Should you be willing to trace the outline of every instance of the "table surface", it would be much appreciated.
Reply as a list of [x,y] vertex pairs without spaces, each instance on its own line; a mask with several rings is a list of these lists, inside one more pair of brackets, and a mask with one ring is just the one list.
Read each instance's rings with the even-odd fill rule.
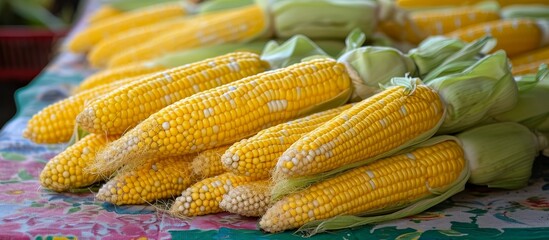
[[[45,106],[68,96],[71,88],[94,71],[87,66],[83,56],[61,51],[52,64],[27,86],[17,91],[15,95],[18,109],[16,116],[0,130],[0,239],[50,239],[56,236],[85,239],[93,238],[110,239],[133,238],[168,239],[172,238],[189,239],[291,239],[302,237],[292,231],[276,234],[267,234],[256,229],[257,218],[249,218],[227,213],[222,213],[182,220],[156,210],[155,206],[143,205],[117,206],[95,200],[91,189],[75,193],[54,193],[42,188],[37,177],[47,161],[64,149],[65,145],[37,145],[21,137],[21,133],[30,117]],[[529,186],[519,190],[507,191],[467,185],[466,190],[421,214],[398,220],[315,235],[312,239],[361,239],[365,238],[384,239],[465,239],[493,237],[499,239],[549,239],[549,158],[540,158],[535,161],[532,177]],[[88,1],[81,19],[98,5],[96,1]],[[79,20],[68,37],[83,28],[84,22]]]

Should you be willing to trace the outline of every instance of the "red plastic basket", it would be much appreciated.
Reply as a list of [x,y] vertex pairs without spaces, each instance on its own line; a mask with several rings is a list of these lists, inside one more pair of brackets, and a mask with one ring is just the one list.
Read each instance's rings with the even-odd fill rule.
[[46,66],[51,59],[55,50],[54,48],[60,39],[66,35],[68,31],[53,31],[45,29],[36,29],[24,27],[0,27],[0,80],[7,80],[30,81]]

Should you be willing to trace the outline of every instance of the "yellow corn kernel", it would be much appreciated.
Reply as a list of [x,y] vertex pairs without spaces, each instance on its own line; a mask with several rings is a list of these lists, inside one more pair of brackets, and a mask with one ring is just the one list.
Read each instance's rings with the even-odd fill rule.
[[83,110],[86,105],[107,93],[136,80],[133,78],[128,78],[117,82],[109,84],[85,91],[83,91],[67,98],[52,104],[46,107],[32,116],[23,132],[23,137],[24,137],[36,143],[45,143],[50,144],[68,142],[70,139],[75,129],[75,120],[78,114]]
[[140,44],[150,40],[161,34],[172,31],[175,29],[180,29],[188,27],[188,18],[175,18],[172,19],[149,25],[137,28],[133,28],[110,36],[100,41],[97,45],[92,48],[87,57],[88,60],[93,67],[105,67],[111,57],[115,54],[126,51]]
[[226,150],[230,147],[230,145],[226,145],[220,147],[209,149],[199,153],[192,161],[192,166],[191,166],[193,174],[199,178],[199,179],[203,179],[211,177],[216,176],[225,172],[226,170],[221,162],[221,157]]
[[103,148],[104,148],[107,143],[118,138],[118,136],[108,136],[93,134],[89,134],[66,149],[47,162],[40,175],[40,183],[45,188],[60,192],[88,186],[100,180],[107,178],[110,174],[104,175],[100,175],[88,172],[86,170],[91,164],[94,161],[96,153]]
[[326,219],[341,215],[358,215],[362,213],[396,207],[405,206],[432,194],[431,190],[452,184],[460,175],[466,164],[463,151],[455,141],[445,141],[431,146],[419,148],[411,152],[378,160],[368,165],[352,169],[334,177],[324,180],[298,192],[286,196],[268,209],[259,222],[260,228],[268,232],[276,232],[299,227],[310,221]]
[[306,134],[285,151],[277,162],[273,177],[277,179],[283,179],[316,174],[335,169],[355,161],[371,158],[394,149],[437,127],[444,114],[444,106],[437,92],[425,85],[417,85],[416,89],[411,92],[402,86],[394,86],[356,104],[349,109],[310,132]]
[[238,175],[252,176],[258,178],[269,178],[275,166],[278,159],[286,149],[301,137],[346,110],[350,108],[353,104],[348,104],[343,106],[321,112],[291,121],[280,124],[263,130],[248,139],[244,139],[230,146],[220,159],[224,167],[230,171]]
[[[87,131],[97,133],[122,134],[159,110],[177,101],[202,91],[235,81],[244,77],[250,76],[266,70],[268,64],[260,59],[256,53],[235,52],[182,66],[169,69],[138,80],[130,86],[118,89],[86,107],[77,117],[78,124]],[[167,122],[175,129],[177,124],[176,120],[177,116],[169,112],[175,122]]]
[[224,195],[221,202],[219,204],[220,208],[226,211],[244,216],[253,217],[260,217],[265,213],[270,203],[270,186],[271,182],[268,180],[261,180],[243,184],[234,188]]
[[74,92],[77,93],[97,87],[103,85],[111,83],[128,78],[133,77],[146,76],[144,75],[149,74],[168,69],[164,66],[160,65],[156,65],[144,63],[138,63],[126,66],[117,68],[103,70],[91,75],[82,81]]
[[545,48],[540,48],[520,55],[513,58],[511,60],[513,66],[517,66],[527,64],[529,64],[543,60],[549,59],[549,47],[543,47]]
[[539,21],[531,19],[507,19],[505,20],[497,20],[468,26],[446,34],[448,36],[458,38],[467,42],[471,42],[484,36],[489,35],[496,39],[497,43],[493,50],[494,51],[501,49],[506,51],[507,56],[512,57],[538,48],[548,43],[543,41],[545,28],[549,27],[549,22]]
[[235,187],[245,183],[253,181],[255,179],[248,177],[235,175],[231,173],[222,173],[224,174],[202,180],[194,184],[190,187],[183,191],[182,195],[176,199],[169,212],[176,216],[183,216],[187,217],[204,215],[212,213],[222,212],[223,210],[219,206],[219,204],[222,200],[224,194],[225,194]]
[[[264,32],[266,27],[265,18],[263,11],[260,7],[254,4],[236,9],[232,9],[221,12],[208,13],[198,17],[186,27],[177,29],[161,35],[151,40],[120,53],[115,54],[109,61],[108,66],[113,67],[129,64],[138,61],[143,61],[155,58],[171,52],[204,46],[233,42],[241,42],[249,40]],[[215,16],[208,16],[213,13]]]
[[458,29],[464,27],[480,23],[499,19],[499,15],[498,12],[472,8],[458,8],[458,9],[421,12],[412,13],[409,20],[405,22],[403,26],[391,21],[381,23],[380,29],[389,36],[400,41],[407,41],[414,44],[418,44],[428,36],[437,35],[441,35]]
[[175,17],[186,15],[187,11],[182,3],[169,3],[165,4],[155,5],[126,12],[97,23],[88,27],[74,36],[68,43],[68,47],[70,51],[79,53],[86,52],[103,39],[114,34],[133,28],[147,25],[163,21]]
[[288,67],[251,76],[234,82],[192,95],[168,106],[155,113],[125,134],[119,141],[113,143],[99,155],[101,168],[118,168],[129,162],[138,162],[140,157],[149,155],[162,156],[180,155],[198,152],[211,148],[229,144],[250,136],[265,128],[325,109],[318,109],[319,105],[339,106],[348,100],[351,92],[351,82],[344,65],[333,60],[325,58],[312,60],[292,65]]
[[117,16],[123,13],[123,12],[109,5],[101,5],[98,9],[92,12],[87,19],[88,24],[96,24],[107,19]]
[[109,202],[116,205],[137,204],[149,203],[153,201],[169,198],[174,198],[180,195],[182,191],[191,185],[194,180],[191,173],[190,162],[192,156],[187,155],[165,158],[158,158],[154,157],[147,160],[145,163],[134,168],[129,168],[120,170],[115,177],[111,179],[101,187],[95,197],[99,200]]

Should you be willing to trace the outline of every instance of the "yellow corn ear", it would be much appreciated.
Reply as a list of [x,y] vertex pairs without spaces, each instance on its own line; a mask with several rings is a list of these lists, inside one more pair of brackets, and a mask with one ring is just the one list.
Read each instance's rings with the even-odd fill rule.
[[497,40],[497,43],[493,50],[494,51],[501,49],[505,50],[507,55],[511,57],[536,49],[546,44],[543,40],[549,25],[549,23],[541,20],[527,19],[506,19],[504,20],[497,20],[468,26],[446,34],[448,36],[458,38],[467,42],[471,42],[486,35],[490,35]]
[[175,29],[179,29],[186,28],[189,22],[187,18],[175,18],[172,19],[149,25],[137,28],[133,28],[113,35],[102,40],[92,48],[87,57],[88,60],[93,67],[105,67],[112,56],[115,54],[129,50],[140,44],[148,41],[166,32],[172,31]]
[[549,58],[545,59],[544,59],[533,62],[512,67],[512,74],[515,76],[521,75],[532,74],[536,73],[538,70],[540,65],[545,64],[549,64]]
[[222,200],[224,194],[225,194],[235,187],[245,183],[253,181],[254,179],[250,177],[235,175],[231,173],[222,173],[224,174],[202,180],[194,184],[182,192],[181,196],[177,197],[169,211],[171,214],[180,217],[187,217],[204,215],[212,213],[217,213],[223,211],[219,206],[219,204]]
[[87,23],[90,24],[96,24],[100,22],[115,16],[117,16],[123,13],[123,12],[109,5],[101,5],[98,9],[92,12],[87,18]]
[[302,136],[308,133],[324,123],[335,117],[352,106],[352,104],[347,104],[340,107],[328,110],[274,126],[263,130],[248,139],[244,139],[230,146],[221,157],[221,161],[224,167],[230,171],[238,175],[252,176],[258,178],[269,178],[276,164],[278,159],[282,154],[287,149]]
[[48,144],[68,142],[70,139],[75,129],[76,119],[77,115],[84,109],[86,105],[107,93],[124,85],[132,83],[136,78],[128,78],[117,82],[101,86],[96,88],[81,92],[52,104],[46,107],[32,116],[23,132],[23,137],[24,137],[36,143],[44,143]]
[[342,105],[348,100],[351,93],[351,82],[344,65],[332,59],[325,58],[311,60],[280,69],[262,73],[242,79],[238,81],[195,94],[172,104],[155,113],[125,134],[119,141],[113,143],[100,154],[98,164],[105,168],[118,168],[129,162],[138,162],[140,157],[149,155],[164,156],[187,154],[229,144],[250,136],[265,128],[315,112],[322,111],[322,107],[333,107]]
[[499,19],[499,14],[495,11],[491,11],[473,8],[457,8],[459,9],[430,11],[422,12],[412,13],[409,20],[404,22],[404,27],[394,22],[384,22],[380,24],[380,29],[389,36],[395,39],[412,43],[417,44],[424,40],[428,36],[437,35],[441,35],[467,26]]
[[100,175],[88,172],[86,169],[93,163],[96,153],[111,141],[119,137],[117,136],[107,136],[95,134],[89,134],[66,149],[47,162],[40,175],[40,182],[42,186],[48,189],[60,192],[88,186],[98,181],[109,177],[110,174],[106,175]]
[[432,194],[431,190],[447,186],[453,183],[460,175],[466,164],[463,151],[456,142],[450,140],[426,147],[419,148],[411,152],[378,160],[368,165],[352,169],[334,177],[324,180],[298,192],[286,196],[268,209],[259,222],[260,228],[268,232],[277,232],[289,229],[297,228],[313,220],[320,220],[342,215],[357,215],[373,211],[402,207],[419,200]]
[[82,31],[77,33],[68,43],[68,49],[73,52],[81,53],[89,50],[100,41],[105,38],[115,34],[132,28],[139,27],[163,21],[175,17],[186,15],[187,11],[182,3],[168,3],[166,4],[160,4],[138,9],[120,14],[120,15],[111,17],[88,27]]
[[188,155],[165,158],[160,158],[154,157],[147,160],[144,164],[131,169],[122,169],[115,176],[102,186],[96,195],[97,200],[109,202],[116,205],[137,204],[149,203],[158,200],[169,198],[174,198],[180,195],[182,191],[188,187],[194,182],[194,178],[191,173],[190,164],[191,156]]
[[270,201],[270,186],[271,182],[268,180],[261,180],[243,184],[234,188],[224,195],[221,202],[219,204],[220,208],[226,211],[248,217],[259,217],[263,215],[269,207]]
[[278,161],[273,175],[274,179],[284,179],[312,175],[332,170],[359,160],[368,159],[395,149],[438,127],[444,115],[444,106],[437,92],[425,85],[420,84],[412,91],[402,86],[394,86],[360,102],[302,137],[288,148],[281,156]]
[[103,85],[112,83],[123,79],[136,77],[143,76],[160,71],[168,69],[166,67],[161,65],[155,64],[139,63],[134,64],[117,68],[103,70],[93,74],[88,77],[82,81],[79,85],[74,91],[74,93],[78,93],[84,91]]
[[226,170],[221,162],[221,157],[226,150],[230,147],[230,145],[226,145],[220,147],[209,149],[199,153],[192,161],[192,166],[191,166],[193,174],[199,178],[199,179],[203,179],[219,175],[227,171]]
[[542,60],[549,59],[549,47],[543,47],[545,48],[541,48],[531,51],[525,53],[512,58],[511,57],[511,62],[513,66],[517,66],[527,64],[533,63]]
[[[261,7],[254,4],[236,9],[232,9],[221,12],[207,13],[197,18],[186,27],[171,31],[125,51],[115,54],[110,60],[108,64],[109,68],[152,59],[176,51],[217,44],[233,42],[241,42],[252,39],[265,31],[266,27],[265,16]],[[211,18],[209,14],[215,14]]]
[[[81,127],[89,132],[115,134],[122,134],[159,110],[179,100],[208,89],[223,85],[268,69],[268,63],[261,60],[258,54],[245,52],[235,52],[186,65],[169,69],[138,80],[133,84],[109,93],[99,100],[94,102],[85,108],[77,117],[77,122]],[[171,123],[175,130],[177,122]],[[176,117],[170,113],[171,116]]]

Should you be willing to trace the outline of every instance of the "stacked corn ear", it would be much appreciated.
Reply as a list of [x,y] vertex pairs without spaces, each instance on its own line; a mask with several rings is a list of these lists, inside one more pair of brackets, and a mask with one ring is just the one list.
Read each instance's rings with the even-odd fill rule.
[[222,200],[219,204],[220,208],[226,211],[248,217],[261,217],[266,211],[270,204],[270,192],[271,180],[260,180],[242,184],[232,189],[228,193],[223,196]]
[[[159,110],[179,100],[208,89],[220,86],[264,71],[268,68],[268,64],[260,59],[257,54],[244,52],[236,52],[169,69],[140,79],[129,86],[123,87],[111,92],[100,99],[87,106],[77,117],[77,123],[84,129],[90,132],[114,134],[122,134]],[[171,123],[175,129],[176,122]],[[181,139],[174,139],[175,142]]]
[[192,23],[185,27],[173,29],[171,31],[161,34],[126,51],[118,52],[111,57],[108,63],[109,68],[149,60],[171,52],[199,47],[208,46],[224,43],[249,41],[256,38],[265,32],[266,28],[266,17],[262,8],[257,5],[251,5],[235,9],[231,9],[223,11],[203,14],[195,19]]
[[328,58],[321,58],[307,61],[276,70],[262,73],[198,93],[175,102],[155,113],[125,134],[122,138],[113,143],[98,156],[97,168],[116,169],[130,162],[137,163],[140,158],[153,155],[160,156],[182,155],[197,152],[231,143],[253,135],[265,128],[316,112],[342,105],[348,100],[352,91],[351,84],[344,65]]
[[223,174],[202,180],[189,187],[182,192],[181,196],[177,197],[169,211],[172,215],[179,217],[188,217],[204,215],[212,213],[217,213],[224,211],[219,207],[219,203],[223,200],[223,195],[227,193],[237,186],[254,181],[256,179],[249,177],[235,175],[231,173],[223,173]]
[[95,159],[96,153],[106,146],[110,142],[118,138],[118,136],[106,136],[98,134],[89,134],[72,145],[68,147],[63,151],[47,162],[39,177],[41,185],[48,189],[60,192],[87,187],[101,180],[107,179],[111,175],[100,175],[92,173],[89,168]]
[[446,34],[448,36],[458,38],[468,42],[472,41],[486,35],[489,35],[498,40],[494,50],[504,49],[509,57],[513,57],[521,54],[544,46],[549,44],[549,38],[545,37],[549,34],[549,21],[540,19],[501,19],[477,24],[462,28]]
[[[463,190],[467,181],[477,184],[514,189],[525,185],[530,175],[533,161],[541,148],[546,147],[547,141],[532,133],[528,128],[516,123],[498,123],[491,125],[470,129],[454,137],[446,135],[434,137],[424,142],[403,150],[392,156],[381,159],[369,164],[358,166],[333,177],[317,179],[316,183],[304,189],[286,196],[273,204],[261,218],[259,225],[266,232],[276,232],[296,228],[310,235],[325,231],[351,227],[401,218],[422,212]],[[494,167],[501,163],[503,167]],[[515,168],[520,169],[514,174]]]
[[86,90],[52,104],[46,107],[32,116],[23,132],[23,136],[36,143],[47,143],[47,144],[68,142],[75,131],[76,125],[76,118],[81,111],[88,105],[108,93],[127,84],[131,84],[139,79],[139,77],[130,77],[92,89]]
[[543,48],[537,49],[520,55],[510,59],[512,61],[513,67],[512,71],[514,76],[520,75],[531,74],[536,73],[540,65],[545,64],[549,64],[549,47],[545,47]]
[[417,12],[411,13],[410,21],[404,23],[404,28],[395,22],[389,22],[381,23],[380,27],[383,32],[394,39],[402,41],[407,41],[414,44],[418,44],[419,43],[429,36],[442,35],[459,29],[467,26],[499,19],[499,15],[497,11],[487,10],[470,7],[463,7],[465,8],[439,10],[433,11]]
[[191,165],[192,156],[186,155],[164,158],[152,157],[146,160],[144,164],[131,169],[122,169],[118,171],[116,175],[102,186],[96,194],[96,199],[118,205],[150,203],[162,199],[174,198],[180,195],[182,191],[196,181],[192,174],[190,165]]
[[70,51],[81,53],[88,51],[105,37],[130,29],[164,21],[171,18],[185,16],[188,12],[185,5],[180,3],[165,3],[167,4],[152,5],[148,7],[126,12],[109,18],[99,22],[86,28],[82,31],[78,33],[68,41],[67,46]]
[[123,13],[124,12],[110,5],[101,5],[98,9],[92,12],[87,18],[87,23],[91,25],[92,24],[96,24],[100,22],[115,16],[117,16]]

